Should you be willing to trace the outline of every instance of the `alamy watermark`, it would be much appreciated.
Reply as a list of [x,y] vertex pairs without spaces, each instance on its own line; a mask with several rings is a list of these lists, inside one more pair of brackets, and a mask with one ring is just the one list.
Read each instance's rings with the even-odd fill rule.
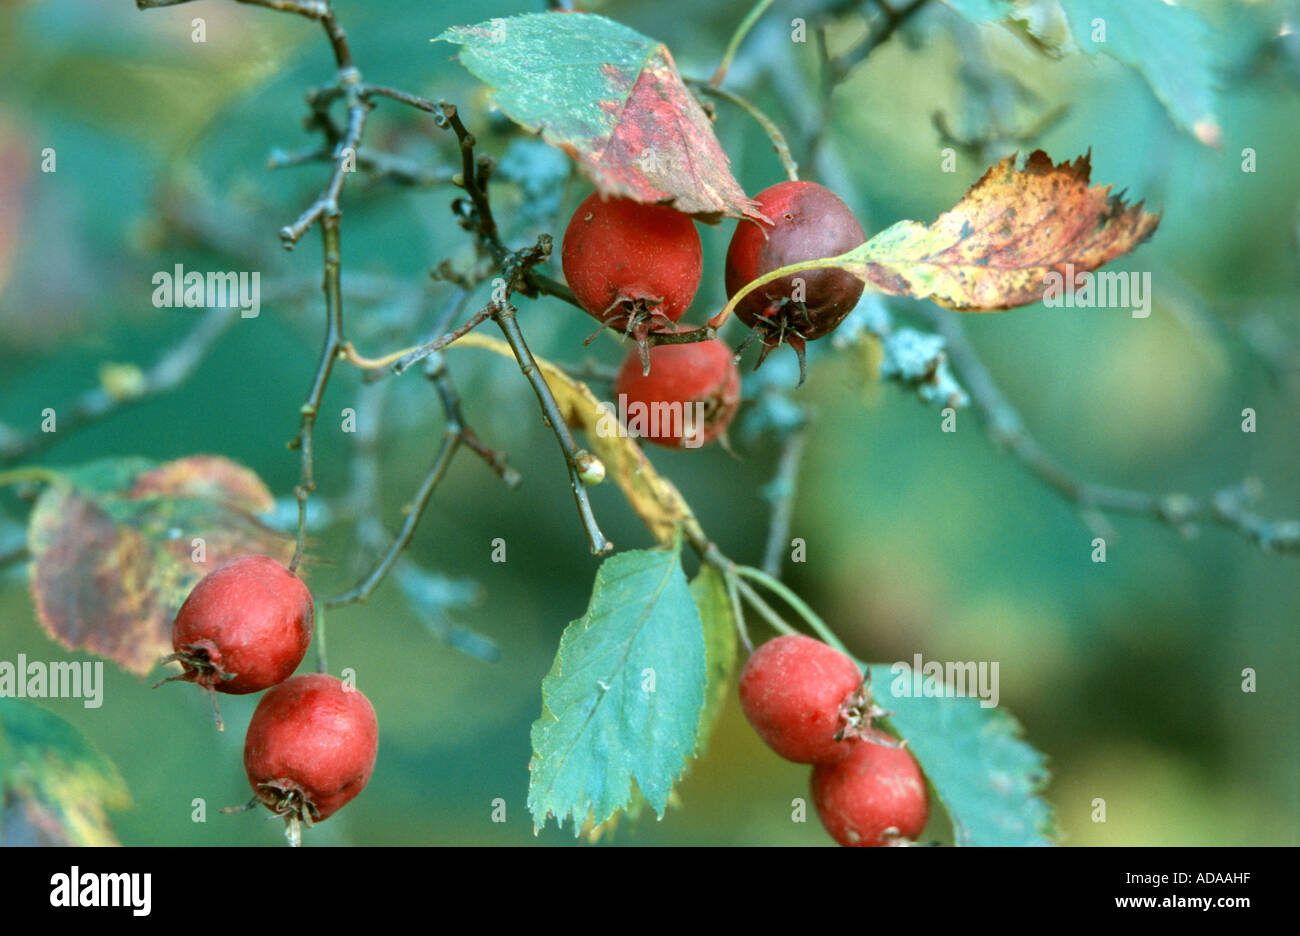
[[703,445],[703,431],[705,424],[705,402],[656,402],[628,401],[627,394],[619,394],[617,406],[608,402],[598,403],[598,417],[595,429],[598,436],[667,439],[681,439],[684,447],[693,449]]
[[35,699],[67,698],[82,699],[85,708],[99,708],[103,701],[103,661],[59,662],[28,661],[26,655],[19,653],[16,662],[0,661],[0,698]]
[[221,308],[240,308],[242,318],[256,318],[260,313],[260,273],[256,271],[228,272],[209,271],[205,274],[197,271],[185,272],[181,264],[176,264],[173,271],[159,271],[150,279],[155,288],[152,297],[154,307]]
[[1048,307],[1081,308],[1131,308],[1133,318],[1145,318],[1150,315],[1151,293],[1151,273],[1131,271],[1084,272],[1076,273],[1073,263],[1066,263],[1064,273],[1049,271],[1044,278],[1043,304]]
[[975,697],[980,699],[980,706],[986,708],[996,707],[1000,696],[999,685],[999,663],[995,661],[923,661],[922,654],[916,653],[911,664],[899,661],[891,665],[890,670],[894,677],[889,691],[894,698],[949,698]]

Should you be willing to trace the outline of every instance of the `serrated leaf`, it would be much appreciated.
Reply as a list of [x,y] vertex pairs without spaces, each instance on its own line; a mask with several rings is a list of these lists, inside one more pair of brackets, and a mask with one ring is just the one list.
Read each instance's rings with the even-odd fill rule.
[[845,255],[782,267],[746,285],[711,322],[716,328],[745,295],[769,282],[806,269],[835,268],[846,269],[882,293],[925,299],[964,312],[1001,310],[1042,300],[1052,273],[1073,289],[1072,276],[1093,270],[1134,249],[1154,233],[1161,216],[1144,211],[1144,202],[1128,206],[1120,195],[1110,195],[1110,186],[1090,186],[1090,153],[1054,166],[1048,154],[1038,149],[1029,155],[1022,169],[1016,169],[1014,155],[991,167],[955,207],[928,226],[916,221],[900,221]]
[[509,117],[570,154],[601,192],[650,203],[669,202],[678,210],[712,220],[722,216],[762,217],[730,172],[728,159],[717,140],[708,117],[684,85],[666,46],[620,24],[598,15],[541,13],[494,19],[477,25],[449,28],[436,39],[460,46],[459,60],[472,73],[495,88],[497,104]]
[[[37,615],[49,635],[70,649],[86,649],[143,676],[171,649],[171,623],[180,604],[200,575],[241,554],[263,553],[288,563],[294,540],[262,525],[250,512],[267,509],[273,502],[270,493],[252,471],[221,457],[197,456],[159,465],[140,459],[108,459],[57,472],[37,501],[29,520],[28,546],[32,556],[30,583]],[[205,541],[206,562],[192,561],[193,539]]]
[[1091,57],[1103,52],[1139,72],[1176,125],[1195,136],[1202,143],[1217,146],[1222,136],[1216,115],[1216,41],[1208,25],[1195,10],[1161,0],[1058,0],[1077,46]]
[[717,719],[729,694],[738,651],[735,617],[723,577],[713,566],[703,565],[690,587],[702,624],[705,648],[707,684],[697,740],[696,757],[703,756]]
[[634,784],[659,816],[663,816],[674,784],[695,748],[706,683],[705,648],[700,618],[680,566],[680,546],[668,551],[630,551],[607,558],[599,568],[587,612],[565,629],[552,668],[542,684],[543,711],[533,726],[528,804],[538,830],[553,816],[560,824],[572,817],[576,835],[585,819],[598,826],[630,803]]
[[92,747],[76,729],[54,714],[28,701],[0,698],[0,846],[23,845],[116,845],[105,811],[129,808],[130,798],[125,785],[114,764]]
[[895,669],[889,664],[872,664],[872,694],[877,705],[893,713],[883,721],[907,742],[952,821],[955,844],[969,846],[1052,845],[1051,807],[1037,795],[1048,780],[1045,756],[1020,738],[1021,728],[1012,716],[1000,708],[984,708],[976,698],[931,697],[915,694],[911,668]]

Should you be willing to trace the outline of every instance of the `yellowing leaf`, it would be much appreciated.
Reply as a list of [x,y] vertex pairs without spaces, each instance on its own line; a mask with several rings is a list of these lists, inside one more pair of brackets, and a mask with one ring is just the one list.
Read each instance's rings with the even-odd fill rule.
[[805,269],[836,268],[846,269],[883,293],[930,299],[941,305],[965,312],[1001,310],[1042,300],[1049,273],[1060,274],[1069,285],[1070,275],[1090,271],[1134,249],[1153,234],[1161,217],[1143,210],[1144,201],[1129,206],[1107,186],[1090,186],[1090,153],[1055,166],[1045,152],[1036,149],[1019,170],[1010,156],[989,169],[953,209],[943,214],[930,226],[914,221],[901,221],[844,255],[784,267],[747,284],[710,323],[717,327],[745,294],[767,283]]
[[[159,465],[137,459],[109,459],[50,474],[52,482],[39,498],[29,520],[28,543],[33,558],[30,583],[37,614],[49,635],[70,649],[80,648],[105,657],[138,674],[146,674],[171,648],[171,624],[178,607],[200,575],[239,555],[258,552],[288,563],[294,540],[261,524],[252,514],[269,509],[273,498],[255,473],[227,459],[213,456],[194,456]],[[203,540],[203,562],[193,560],[197,540]]]

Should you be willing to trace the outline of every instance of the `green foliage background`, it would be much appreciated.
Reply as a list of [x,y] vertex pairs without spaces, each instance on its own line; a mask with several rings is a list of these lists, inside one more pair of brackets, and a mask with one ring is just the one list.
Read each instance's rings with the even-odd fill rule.
[[[1055,817],[1066,844],[1296,844],[1300,818],[1296,558],[1266,556],[1234,534],[1210,528],[1191,541],[1146,520],[1119,517],[1104,566],[1089,561],[1091,534],[1067,505],[989,443],[973,414],[961,414],[955,436],[938,432],[938,413],[893,386],[867,389],[844,354],[818,362],[798,399],[816,410],[792,531],[808,542],[808,563],[787,568],[788,579],[863,659],[999,660],[1002,700],[1052,762]],[[185,386],[65,438],[34,461],[68,466],[100,455],[222,453],[253,467],[280,496],[297,482],[298,459],[286,450],[319,348],[319,235],[283,256],[274,237],[323,184],[323,166],[267,171],[267,152],[313,145],[301,128],[302,93],[332,70],[320,29],[293,17],[216,1],[139,14],[129,2],[52,0],[0,8],[0,144],[15,145],[32,164],[46,145],[58,151],[57,174],[27,173],[12,272],[0,295],[0,421],[23,430],[94,383],[102,360],[147,363],[186,332],[197,311],[152,307],[150,277],[158,269],[238,269],[227,256],[188,242],[155,244],[156,191],[168,184],[214,200],[208,223],[263,247],[262,290],[288,283],[300,300],[265,302],[260,319],[235,324]],[[1034,142],[1060,160],[1092,148],[1095,177],[1165,210],[1160,232],[1117,269],[1153,270],[1154,313],[1143,322],[1116,310],[1025,309],[965,319],[972,339],[1038,439],[1083,477],[1135,489],[1203,493],[1252,474],[1267,482],[1263,511],[1294,516],[1300,503],[1298,380],[1276,380],[1242,335],[1252,313],[1267,311],[1294,354],[1300,335],[1297,295],[1297,58],[1257,57],[1269,6],[1203,3],[1227,77],[1219,99],[1223,150],[1207,148],[1173,125],[1140,77],[1106,57],[1047,60],[1008,34],[997,45],[1001,66],[1069,113]],[[329,614],[330,668],[353,667],[381,718],[380,762],[365,795],[310,835],[309,843],[532,843],[525,800],[530,728],[562,628],[584,612],[595,574],[554,444],[510,362],[467,350],[450,354],[471,423],[526,476],[514,493],[471,458],[458,459],[417,533],[411,555],[425,567],[480,583],[480,600],[448,615],[500,644],[500,662],[484,664],[441,643],[390,582],[365,606]],[[255,699],[223,698],[226,734],[213,731],[202,695],[173,686],[156,691],[108,664],[103,708],[66,700],[43,703],[83,731],[119,768],[134,805],[110,817],[124,844],[278,843],[274,823],[214,811],[248,796],[238,752]],[[943,10],[933,10],[879,50],[837,91],[826,182],[843,194],[870,232],[905,217],[928,221],[955,202],[986,166],[959,154],[957,173],[940,173],[934,109],[979,128]],[[618,842],[827,844],[818,824],[790,822],[790,799],[806,795],[806,769],[777,760],[746,726],[730,697],[708,751],[677,792],[683,807]],[[429,39],[449,26],[536,8],[530,3],[336,2],[365,79],[457,102],[486,152],[501,156],[513,131],[487,114],[484,90]],[[344,270],[419,284],[439,257],[468,257],[469,242],[446,208],[452,193],[353,184],[344,195]],[[762,441],[727,452],[651,453],[728,555],[759,562],[776,447]],[[707,77],[747,3],[605,3],[598,10],[668,43],[682,73]],[[412,374],[393,387],[382,451],[385,522],[390,530],[436,449],[441,419],[432,390]],[[792,135],[817,114],[812,48],[786,45],[791,67],[745,91]],[[73,659],[40,631],[19,569],[0,580],[0,658]],[[575,362],[592,323],[556,300],[523,304],[519,321],[538,355]],[[744,115],[720,105],[719,135],[749,193],[781,178],[767,141]],[[450,136],[394,106],[373,111],[367,142],[448,161]],[[368,567],[346,527],[319,534],[310,582],[319,595],[341,592]],[[620,548],[649,546],[649,538],[611,484],[592,492],[603,529]],[[322,427],[317,435],[319,495],[344,494],[352,439]],[[703,233],[707,269],[691,322],[719,308],[728,223]],[[347,406],[358,382],[345,370],[330,388],[325,413]],[[24,505],[1,492],[0,527],[12,541]],[[817,6],[778,1],[769,17],[785,23]],[[520,215],[507,185],[496,197],[502,219]],[[602,340],[589,353],[613,365],[621,350]],[[192,17],[207,19],[207,44],[189,42]],[[1258,151],[1258,173],[1240,172],[1242,147]],[[1259,692],[1240,692],[1242,668],[1258,671]],[[208,800],[209,822],[190,822],[193,798]],[[1260,431],[1242,434],[1240,411],[1255,408]],[[1108,822],[1090,822],[1093,797],[1107,799]],[[508,542],[508,563],[488,561],[495,537]],[[509,822],[490,822],[493,798],[506,799]],[[551,825],[538,841],[572,842]],[[352,305],[354,332],[371,313]]]

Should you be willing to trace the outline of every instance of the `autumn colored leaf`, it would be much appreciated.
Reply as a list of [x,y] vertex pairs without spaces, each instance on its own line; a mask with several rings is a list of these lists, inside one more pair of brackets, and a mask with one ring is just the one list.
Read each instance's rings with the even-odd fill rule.
[[115,765],[97,750],[68,722],[33,702],[18,699],[0,698],[0,846],[101,846],[118,844],[111,830],[105,811],[126,809],[131,805],[130,795]]
[[1090,186],[1090,154],[1055,165],[1045,152],[1036,149],[1017,170],[1014,155],[991,167],[955,207],[928,226],[916,221],[900,221],[847,254],[781,268],[754,281],[736,294],[711,324],[720,325],[743,296],[766,283],[806,269],[841,267],[883,293],[925,299],[964,312],[1001,310],[1040,301],[1054,272],[1072,287],[1071,274],[1085,273],[1133,250],[1154,233],[1161,216],[1143,210],[1144,201],[1129,206],[1107,186]]
[[[38,499],[29,521],[28,542],[33,559],[30,582],[38,617],[50,636],[70,649],[81,648],[105,657],[142,676],[154,667],[161,656],[171,652],[171,624],[178,607],[199,577],[227,560],[249,552],[265,553],[288,563],[293,551],[293,540],[263,525],[252,514],[271,509],[273,498],[255,473],[223,457],[195,456],[160,465],[140,459],[109,459],[50,474],[50,484]],[[203,540],[204,562],[193,560],[196,539]]]
[[[546,381],[567,424],[586,433],[588,449],[604,463],[607,476],[619,486],[628,502],[660,545],[672,545],[679,525],[693,538],[704,539],[698,522],[686,501],[672,483],[657,473],[634,439],[604,431],[606,425],[617,417],[591,391],[586,384],[571,377],[549,362],[537,357],[537,364]],[[469,333],[455,342],[451,348],[474,347],[486,349],[513,360],[514,356],[508,344],[484,335]]]
[[762,218],[729,171],[729,161],[716,138],[710,120],[681,80],[667,47],[627,27],[598,15],[541,13],[494,19],[476,25],[450,28],[435,40],[460,45],[459,60],[470,72],[495,88],[497,104],[509,117],[570,154],[601,192],[649,203],[669,203],[681,211],[712,221],[724,216]]

